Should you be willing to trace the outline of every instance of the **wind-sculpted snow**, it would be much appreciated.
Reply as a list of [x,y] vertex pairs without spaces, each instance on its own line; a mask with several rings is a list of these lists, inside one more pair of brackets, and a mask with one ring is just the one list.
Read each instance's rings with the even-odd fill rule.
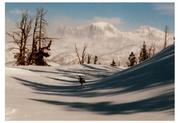
[[[105,65],[68,65],[52,67],[34,66],[6,67],[6,119],[9,120],[174,120],[174,45],[171,45],[153,57],[133,67],[125,69],[126,68],[113,67]],[[84,88],[81,88],[78,82],[78,75],[83,76],[87,82]]]

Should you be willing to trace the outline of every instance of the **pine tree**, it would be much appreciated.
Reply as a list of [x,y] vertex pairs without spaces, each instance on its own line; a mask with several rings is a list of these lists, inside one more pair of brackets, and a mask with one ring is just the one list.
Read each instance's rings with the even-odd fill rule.
[[113,58],[111,65],[112,66],[116,66],[116,63]]
[[148,51],[147,51],[145,42],[144,41],[143,46],[141,50],[139,58],[139,62],[141,62],[149,58],[149,56]]
[[88,53],[87,64],[90,64],[91,62],[91,55],[89,54]]
[[96,55],[94,58],[94,64],[97,64],[98,58]]
[[38,65],[44,65],[42,66],[46,65],[44,66],[48,65],[44,59],[44,57],[49,57],[50,56],[48,52],[44,51],[46,50],[50,50],[51,42],[52,42],[51,39],[49,43],[46,47],[42,47],[39,51],[39,52],[36,53],[35,60],[35,64]]
[[137,64],[137,60],[135,55],[132,51],[131,54],[130,54],[128,59],[129,61],[129,65],[127,66],[133,66]]

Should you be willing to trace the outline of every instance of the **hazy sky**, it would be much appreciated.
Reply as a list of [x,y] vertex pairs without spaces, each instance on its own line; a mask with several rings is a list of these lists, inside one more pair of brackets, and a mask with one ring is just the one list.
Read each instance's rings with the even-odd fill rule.
[[32,15],[33,14],[34,14],[37,8],[44,8],[49,11],[48,12],[46,17],[49,22],[57,21],[60,23],[66,21],[74,23],[81,23],[95,21],[105,21],[109,22],[113,24],[118,28],[122,30],[131,30],[137,28],[142,25],[147,25],[155,27],[164,30],[165,25],[168,25],[170,31],[174,33],[174,3],[6,3],[6,19],[8,19],[12,21],[18,21],[18,17],[22,9],[28,9]]

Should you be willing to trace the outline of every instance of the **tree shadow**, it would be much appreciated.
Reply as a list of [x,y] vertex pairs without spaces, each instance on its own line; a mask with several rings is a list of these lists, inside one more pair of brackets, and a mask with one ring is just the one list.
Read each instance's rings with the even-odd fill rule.
[[69,79],[65,80],[67,79],[62,79],[54,77],[48,77],[47,75],[47,78],[58,81],[70,83],[77,83],[77,80],[67,80]]
[[75,85],[71,86],[67,85],[69,86],[63,86],[51,85],[39,83],[23,79],[16,77],[11,77],[21,82],[21,84],[24,84],[22,85],[27,86],[33,89],[34,90],[38,91],[53,92],[57,92],[68,90],[68,92],[73,92],[77,90],[82,90],[79,88],[81,87],[77,85],[77,86]]
[[[90,79],[85,85],[86,87],[82,89],[79,85],[77,78],[76,73],[82,73],[82,70],[64,70],[58,69],[59,73],[60,74],[64,76],[69,78],[74,79],[74,81],[63,79],[56,78],[52,77],[47,78],[51,79],[58,81],[63,82],[77,83],[77,85],[73,85],[63,86],[56,85],[52,86],[36,82],[32,82],[29,80],[24,80],[20,78],[14,77],[14,79],[20,80],[24,85],[28,86],[33,87],[34,90],[38,91],[40,91],[36,93],[45,94],[46,94],[66,96],[73,96],[88,97],[109,96],[117,94],[121,94],[129,92],[138,91],[161,86],[170,85],[174,85],[174,52],[169,53],[169,57],[164,57],[167,59],[162,61],[161,59],[155,58],[150,59],[150,63],[152,64],[147,64],[148,60],[130,69],[119,72],[103,79],[91,81]],[[96,71],[96,68],[92,66],[88,66],[89,67],[91,71],[89,74],[91,76],[101,76],[101,74],[93,74],[91,70]],[[104,71],[104,69],[98,69],[98,71],[104,72],[105,75],[108,70]],[[106,89],[111,89],[111,91],[101,92],[98,91],[101,90],[108,90]],[[87,65],[83,65],[85,66],[87,67]],[[87,77],[86,80],[88,80]],[[86,77],[88,76],[87,74]]]
[[37,73],[35,72],[40,73],[49,73],[54,74],[58,74],[60,73],[56,71],[44,70],[40,70],[27,68],[23,67],[24,68],[19,68],[22,69],[27,70],[33,72]]
[[[20,69],[22,69],[37,73],[48,73],[60,76],[67,77],[73,79],[78,79],[78,75],[84,76],[83,77],[87,80],[92,80],[93,78],[100,79],[107,77],[110,75],[111,75],[115,72],[113,71],[118,71],[119,69],[118,67],[114,68],[116,67],[110,67],[110,66],[104,69],[102,68],[95,67],[90,64],[81,64],[83,65],[79,65],[83,67],[83,69],[75,68],[71,68],[73,69],[68,70],[57,68],[54,69],[56,70],[47,70],[49,69],[43,70],[39,70],[35,68],[27,68],[23,67],[21,68],[20,66]],[[59,80],[62,81],[64,80]],[[58,80],[57,78],[56,80]]]
[[79,109],[80,111],[83,110],[90,111],[106,115],[121,114],[129,114],[143,112],[151,112],[162,111],[167,110],[174,109],[174,92],[172,91],[167,93],[159,95],[160,96],[153,97],[146,99],[133,102],[124,103],[120,104],[114,104],[111,102],[100,102],[94,103],[76,102],[65,102],[53,100],[39,99],[34,99],[30,98],[28,99],[32,100],[49,104],[65,106],[68,108],[70,108],[74,109],[78,111]]
[[114,71],[110,71],[110,68],[107,69],[97,68],[90,65],[82,64],[81,66],[85,67],[82,69],[73,69],[69,70],[59,69],[60,68],[56,69],[59,73],[60,74],[66,77],[72,78],[73,79],[77,79],[78,75],[85,76],[83,77],[87,80],[92,80],[92,78],[101,79],[113,74],[115,70]]

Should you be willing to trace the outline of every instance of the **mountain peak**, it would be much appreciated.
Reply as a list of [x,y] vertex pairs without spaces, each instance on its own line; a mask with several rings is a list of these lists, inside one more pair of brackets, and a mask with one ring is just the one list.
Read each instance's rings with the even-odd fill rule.
[[153,27],[145,25],[141,26],[135,31],[138,32],[143,33],[141,32],[145,33],[149,33],[154,31],[155,32],[164,32],[159,29],[154,27]]
[[90,24],[90,26],[92,26],[102,30],[108,30],[113,31],[118,30],[114,27],[115,26],[107,22],[99,21],[101,22],[95,22]]
[[91,25],[98,26],[102,26],[103,27],[108,25],[112,25],[110,23],[102,21],[97,21],[99,22],[95,22],[91,23]]
[[107,22],[99,21],[100,22],[95,22],[90,24],[89,27],[90,32],[93,32],[95,34],[99,34],[97,35],[101,34],[105,35],[109,37],[114,37],[115,36],[116,37],[119,32],[119,30],[113,25]]

